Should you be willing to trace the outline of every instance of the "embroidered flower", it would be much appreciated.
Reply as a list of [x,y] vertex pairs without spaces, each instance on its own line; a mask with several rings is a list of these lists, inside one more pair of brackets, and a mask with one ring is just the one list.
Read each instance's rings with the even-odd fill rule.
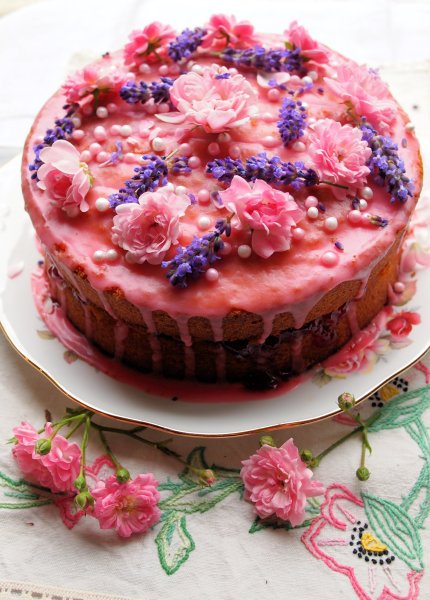
[[362,133],[359,129],[346,125],[342,125],[338,122],[331,119],[323,119],[316,122],[309,132],[309,143],[308,150],[314,166],[320,175],[321,179],[338,184],[362,185],[370,171],[366,164],[371,155],[371,150],[366,142],[362,141]]
[[170,100],[178,112],[156,115],[160,120],[172,123],[185,123],[202,126],[208,132],[221,132],[246,124],[256,109],[257,94],[247,80],[242,75],[233,73],[226,68],[215,65],[203,69],[201,73],[191,72],[180,76],[174,83],[170,90]]
[[393,310],[393,316],[387,320],[386,326],[390,333],[390,340],[394,342],[402,342],[407,341],[408,336],[411,332],[413,327],[421,322],[421,317],[417,312],[409,311],[402,311],[395,314]]
[[324,562],[328,568],[349,578],[357,597],[361,600],[410,600],[418,598],[419,590],[418,586],[422,573],[413,570],[388,546],[377,537],[370,526],[363,501],[357,497],[345,486],[333,484],[327,488],[324,501],[321,507],[321,516],[316,517],[302,536],[302,542],[314,557]]
[[58,434],[52,439],[50,451],[46,454],[40,454],[35,451],[36,442],[40,439],[49,438],[52,434],[52,425],[46,422],[43,434],[39,434],[33,426],[26,422],[22,422],[20,426],[14,428],[13,433],[17,441],[11,451],[25,477],[30,481],[48,488],[54,492],[65,492],[74,490],[73,483],[79,473],[81,456],[80,447],[75,443],[71,443],[62,436]]
[[288,250],[291,244],[291,230],[305,214],[298,206],[290,194],[275,189],[262,180],[257,179],[252,185],[241,177],[235,175],[230,186],[226,191],[220,192],[223,204],[227,209],[235,214],[240,226],[252,229],[252,249],[261,257],[268,258],[275,252],[280,252]]
[[48,193],[51,198],[55,200],[58,206],[70,217],[75,217],[81,212],[88,212],[89,206],[85,199],[90,189],[91,185],[89,177],[88,166],[80,161],[80,153],[71,143],[65,140],[56,140],[52,146],[41,149],[39,157],[43,164],[38,168],[38,187]]
[[177,244],[179,232],[179,218],[185,214],[186,209],[189,205],[189,198],[177,195],[169,190],[162,190],[157,192],[147,192],[141,195],[138,203],[122,204],[116,207],[117,213],[113,220],[112,235],[112,241],[126,251],[126,258],[131,262],[140,263],[160,264],[171,245]]
[[126,81],[125,74],[121,74],[117,68],[112,65],[107,67],[99,65],[97,66],[89,66],[75,73],[68,78],[62,87],[69,103],[78,102],[88,95],[93,93],[97,90],[101,92],[106,92],[118,91]]
[[337,69],[337,79],[326,78],[324,79],[327,89],[331,91],[337,98],[352,105],[356,114],[364,117],[375,127],[382,129],[388,125],[392,124],[396,116],[396,107],[394,101],[391,99],[387,85],[382,81],[377,73],[369,70],[366,66],[360,66],[348,63],[341,66]]
[[230,46],[242,48],[253,46],[256,42],[253,25],[247,21],[237,21],[235,17],[222,14],[212,15],[209,21],[204,27],[207,32],[203,39],[202,46],[204,48],[221,49],[228,45]]
[[100,481],[91,489],[91,493],[95,500],[93,515],[99,522],[101,529],[114,529],[122,537],[129,537],[134,533],[142,533],[158,522],[161,512],[157,505],[160,495],[157,489],[158,483],[151,473],[139,475],[135,478],[124,483],[119,483],[115,475],[111,475],[104,481]]
[[175,39],[176,33],[169,25],[165,25],[157,21],[155,21],[146,26],[143,30],[136,30],[131,33],[129,37],[130,41],[124,48],[124,61],[126,65],[137,63],[139,64],[145,60],[148,62],[154,62],[165,59],[167,55],[168,44]]
[[292,526],[300,525],[305,519],[306,498],[324,493],[323,484],[318,481],[311,481],[312,472],[300,458],[298,450],[291,438],[278,448],[264,444],[254,455],[242,462],[243,466],[240,473],[245,489],[245,499],[254,503],[255,512],[263,519],[274,515],[282,520],[289,521]]
[[293,21],[284,33],[284,35],[289,42],[294,46],[300,49],[302,55],[308,59],[307,67],[309,68],[309,62],[320,64],[324,64],[328,62],[329,58],[329,52],[325,49],[314,40],[303,26],[298,25],[297,21]]

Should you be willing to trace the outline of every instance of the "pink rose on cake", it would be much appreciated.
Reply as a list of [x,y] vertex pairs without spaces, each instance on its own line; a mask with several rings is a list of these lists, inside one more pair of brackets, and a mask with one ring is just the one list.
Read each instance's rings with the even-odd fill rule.
[[129,37],[130,41],[124,48],[124,61],[126,65],[140,63],[144,60],[148,62],[154,62],[165,59],[167,56],[168,44],[176,38],[176,32],[168,25],[155,21],[146,26],[143,30],[136,30],[131,33]]
[[295,47],[300,48],[302,54],[308,61],[306,64],[307,68],[310,69],[310,63],[316,63],[315,66],[328,63],[329,57],[328,51],[323,48],[318,42],[314,40],[303,26],[298,25],[297,21],[293,21],[284,33],[284,35],[289,42]]
[[170,100],[178,112],[160,114],[156,117],[163,121],[176,124],[183,123],[202,126],[206,132],[222,132],[245,124],[256,111],[257,95],[248,81],[241,75],[230,69],[216,65],[204,68],[199,72],[192,71],[177,78],[170,90]]
[[128,203],[117,206],[112,229],[112,241],[126,251],[126,257],[128,261],[141,264],[145,262],[152,264],[160,264],[171,246],[177,244],[180,231],[179,222],[190,203],[189,199],[183,195],[177,195],[169,190],[160,189],[156,192],[147,192],[141,195],[138,203]]
[[346,125],[342,125],[338,122],[331,119],[321,119],[309,128],[309,144],[308,149],[315,168],[320,175],[320,179],[338,184],[357,186],[363,185],[370,171],[366,164],[371,155],[371,150],[366,142],[362,140],[362,133],[359,129]]
[[254,183],[250,183],[238,176],[234,176],[229,188],[220,194],[224,207],[235,215],[240,228],[252,229],[252,248],[255,253],[263,258],[268,258],[275,252],[287,251],[291,245],[291,229],[303,218],[304,213],[298,206],[290,194],[275,189],[265,182],[257,179]]
[[43,163],[36,172],[39,180],[37,184],[40,189],[44,190],[69,217],[75,217],[81,212],[88,212],[89,206],[85,199],[91,187],[89,171],[87,164],[80,161],[80,153],[71,143],[65,140],[58,140],[51,146],[43,148],[40,152],[40,159]]
[[202,47],[205,48],[221,49],[228,45],[233,47],[242,48],[253,46],[257,41],[254,35],[254,27],[249,21],[237,21],[235,17],[222,14],[212,15],[209,21],[204,27],[207,32],[202,41]]
[[125,73],[123,74],[114,66],[107,67],[99,65],[97,66],[91,65],[75,73],[68,78],[62,87],[66,96],[67,101],[71,103],[79,101],[98,90],[101,92],[106,92],[118,91],[127,80]]
[[374,127],[381,129],[385,129],[392,124],[396,116],[396,106],[389,93],[387,85],[383,82],[375,71],[370,70],[365,66],[360,66],[349,63],[341,65],[337,70],[337,79],[325,78],[324,80],[327,88],[335,95],[338,100],[351,104],[358,118],[364,116]]

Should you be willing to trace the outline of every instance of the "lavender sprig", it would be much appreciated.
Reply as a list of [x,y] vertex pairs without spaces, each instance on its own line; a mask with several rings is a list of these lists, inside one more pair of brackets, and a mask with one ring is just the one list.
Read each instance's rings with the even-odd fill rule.
[[169,269],[166,276],[172,285],[181,288],[185,288],[191,280],[196,279],[212,264],[220,258],[217,254],[225,246],[221,236],[224,235],[228,237],[231,233],[231,227],[229,219],[221,219],[216,222],[215,229],[201,237],[196,236],[192,242],[186,247],[181,246],[177,249],[176,254],[173,259],[161,263],[161,267]]
[[301,101],[295,101],[288,97],[283,100],[281,109],[279,111],[280,120],[276,123],[284,146],[287,146],[289,143],[298,139],[304,135],[304,130],[307,125],[307,112]]
[[402,204],[406,202],[408,197],[413,197],[414,186],[412,180],[406,176],[406,172],[403,160],[399,157],[398,150],[398,145],[394,143],[390,137],[381,135],[363,117],[359,126],[363,134],[362,139],[367,142],[372,151],[372,155],[367,163],[375,181],[379,185],[386,186],[387,190],[390,195],[390,202],[395,203],[398,199]]
[[137,83],[134,81],[129,81],[122,86],[119,93],[121,98],[129,104],[145,103],[152,98],[156,104],[166,102],[170,101],[170,89],[175,80],[168,77],[163,77],[158,81],[154,81],[148,85],[144,80]]
[[266,49],[258,45],[254,47],[242,50],[237,48],[227,47],[221,51],[220,56],[223,61],[237,67],[244,67],[253,68],[267,72],[277,72],[281,71],[288,72],[293,72],[301,74],[305,72],[304,65],[305,59],[301,53],[301,49],[296,47],[292,48]]
[[101,167],[114,166],[118,164],[123,158],[123,144],[120,140],[115,142],[116,151],[112,152],[109,158],[104,162],[99,165]]
[[138,203],[140,195],[148,191],[154,191],[158,188],[166,185],[168,181],[167,177],[168,173],[167,163],[164,159],[153,154],[145,154],[142,158],[146,160],[146,164],[134,168],[135,175],[131,179],[127,180],[122,188],[116,193],[109,196],[109,201],[111,208],[116,208],[118,205],[126,203]]
[[181,33],[174,41],[169,43],[168,52],[169,57],[175,62],[179,62],[190,57],[197,49],[201,45],[203,38],[207,33],[205,29],[199,27],[192,30],[188,29],[188,28],[181,32]]
[[171,162],[171,166],[170,170],[173,175],[188,175],[193,171],[189,165],[189,157],[185,156],[181,157],[174,157]]

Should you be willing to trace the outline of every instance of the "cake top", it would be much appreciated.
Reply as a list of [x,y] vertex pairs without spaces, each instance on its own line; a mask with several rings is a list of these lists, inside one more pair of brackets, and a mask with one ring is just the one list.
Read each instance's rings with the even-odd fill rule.
[[99,60],[73,75],[42,109],[30,134],[24,155],[24,192],[27,207],[43,244],[73,270],[79,268],[97,290],[121,289],[127,299],[141,308],[166,310],[170,314],[221,316],[232,310],[292,312],[299,327],[314,300],[343,281],[367,278],[374,262],[387,252],[409,219],[421,187],[421,167],[418,146],[411,124],[375,71],[356,64],[314,40],[304,28],[293,22],[282,36],[257,34],[251,23],[223,15],[214,15],[204,27],[177,32],[158,21],[132,33],[123,50],[104,54]]

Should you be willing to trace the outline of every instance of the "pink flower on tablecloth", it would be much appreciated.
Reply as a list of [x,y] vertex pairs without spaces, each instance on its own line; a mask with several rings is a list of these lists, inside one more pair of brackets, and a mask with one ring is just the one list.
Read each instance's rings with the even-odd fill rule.
[[421,323],[421,317],[417,312],[409,311],[401,311],[393,314],[393,316],[387,320],[386,326],[390,333],[390,341],[397,342],[406,341],[414,326]]
[[321,516],[316,517],[302,536],[302,542],[315,558],[324,562],[330,570],[348,577],[359,600],[417,600],[419,592],[419,582],[423,573],[412,570],[389,546],[380,541],[370,526],[363,501],[354,495],[346,486],[333,484],[327,488],[324,501],[321,507]]
[[101,92],[114,92],[119,90],[126,81],[125,73],[122,73],[114,66],[93,65],[76,72],[68,78],[62,87],[69,103],[78,102],[90,94],[98,90]]
[[309,143],[308,150],[314,166],[322,179],[338,184],[359,186],[364,184],[367,176],[370,171],[366,164],[371,155],[371,150],[366,142],[362,141],[362,133],[359,129],[346,125],[342,125],[338,122],[331,119],[323,119],[316,122],[309,131]]
[[257,180],[253,183],[248,182],[239,176],[235,176],[232,181],[230,187],[220,193],[224,207],[235,214],[241,228],[249,228],[253,231],[251,241],[254,252],[264,258],[269,258],[273,253],[289,250],[291,243],[291,230],[305,214],[298,206],[290,194],[275,189],[262,180]]
[[298,25],[297,21],[293,21],[284,33],[285,38],[294,46],[300,49],[303,56],[310,60],[306,63],[306,67],[310,70],[310,63],[323,64],[327,63],[329,59],[329,52],[321,46],[317,41],[312,38],[306,29],[302,26]]
[[140,263],[160,264],[171,246],[177,244],[180,231],[179,222],[190,203],[188,197],[176,194],[169,190],[160,189],[156,192],[147,192],[141,195],[138,203],[127,203],[117,206],[112,229],[112,241],[126,251],[126,258],[131,262]]
[[142,533],[158,522],[161,512],[157,505],[160,495],[157,489],[158,483],[151,473],[139,475],[135,478],[124,483],[119,483],[115,475],[111,475],[104,481],[100,481],[91,489],[91,493],[95,500],[93,515],[99,522],[101,529],[114,529],[122,537],[128,537],[135,533]]
[[321,482],[311,480],[313,473],[301,459],[297,448],[291,438],[278,448],[267,445],[263,445],[256,453],[246,460],[242,461],[243,466],[240,473],[245,489],[244,498],[254,503],[255,512],[263,519],[274,515],[280,519],[290,522],[292,526],[300,525],[305,519],[305,509],[307,498],[324,493],[324,487]]
[[46,454],[42,455],[35,451],[36,442],[40,439],[49,438],[52,433],[52,425],[46,422],[43,434],[39,434],[33,426],[27,422],[23,422],[12,430],[17,442],[12,449],[12,453],[25,477],[30,481],[48,488],[54,492],[65,492],[74,490],[73,483],[79,473],[80,468],[81,452],[79,447],[76,443],[72,443],[57,433],[51,443],[51,450]]
[[148,62],[154,62],[165,59],[167,56],[168,44],[176,38],[176,32],[168,25],[156,21],[151,23],[142,29],[133,31],[129,36],[130,42],[124,47],[124,61],[126,65],[142,62],[144,60]]
[[364,116],[371,124],[378,129],[383,129],[392,124],[395,119],[397,112],[396,106],[390,95],[387,85],[381,80],[378,74],[374,71],[369,70],[366,66],[359,66],[352,63],[347,63],[340,66],[337,70],[337,79],[332,79],[327,77],[324,79],[327,89],[333,93],[338,101],[348,102],[352,105],[357,116],[360,117]]
[[65,140],[56,140],[53,145],[43,148],[40,152],[40,160],[44,163],[39,168],[37,173],[39,180],[37,184],[39,188],[45,191],[69,217],[75,217],[81,212],[88,212],[89,206],[85,199],[91,187],[88,166],[80,161],[80,153],[71,143]]
[[170,100],[177,112],[158,114],[157,118],[163,121],[176,124],[183,123],[202,126],[206,132],[221,132],[246,124],[256,109],[257,94],[245,77],[217,64],[203,68],[199,73],[192,71],[178,77],[170,89]]
[[257,41],[254,34],[254,26],[248,21],[237,21],[235,17],[222,14],[216,14],[211,17],[208,23],[205,24],[204,28],[207,32],[202,41],[202,48],[212,48],[218,50],[223,48],[228,45],[233,47],[242,48],[253,46]]

